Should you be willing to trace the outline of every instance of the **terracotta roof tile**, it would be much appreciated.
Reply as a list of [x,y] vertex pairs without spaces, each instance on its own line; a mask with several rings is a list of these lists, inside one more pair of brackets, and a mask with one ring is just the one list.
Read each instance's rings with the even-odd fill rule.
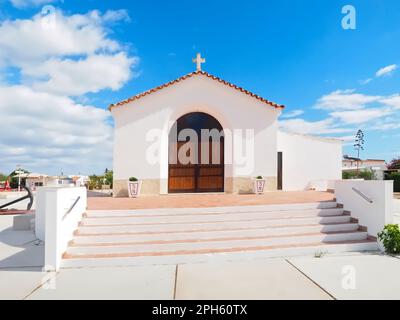
[[259,100],[275,108],[284,108],[284,106],[273,102],[266,99],[247,90],[237,86],[233,84],[222,79],[212,75],[204,71],[195,71],[174,80],[157,87],[151,89],[122,101],[115,104],[111,104],[108,109],[111,111],[114,107],[118,107],[139,99],[145,96],[149,95],[162,89],[170,86],[174,84],[178,83],[195,75],[199,75],[200,74],[233,88]]

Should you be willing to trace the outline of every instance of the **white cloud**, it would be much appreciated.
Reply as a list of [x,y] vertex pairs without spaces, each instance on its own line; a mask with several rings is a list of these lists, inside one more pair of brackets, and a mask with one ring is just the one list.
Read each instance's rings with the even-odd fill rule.
[[33,7],[50,3],[58,1],[56,0],[10,0],[13,6],[17,8],[22,8]]
[[55,25],[48,24],[44,17],[39,14],[30,19],[18,20],[7,20],[0,23],[0,66],[9,65],[24,68],[33,63],[38,63],[43,62],[52,57],[87,55],[95,54],[97,52],[115,52],[121,49],[119,43],[107,37],[107,30],[102,26],[103,21],[101,16],[98,11],[92,11],[87,14],[79,14],[66,16],[58,10],[55,14]]
[[[3,121],[0,130],[1,141],[0,154],[3,166],[11,168],[18,163],[28,168],[35,168],[45,170],[54,170],[64,163],[69,163],[69,168],[89,173],[101,170],[111,163],[111,145],[113,128],[107,123],[110,116],[108,111],[90,106],[76,104],[71,98],[56,96],[51,94],[38,92],[24,86],[10,86],[8,87],[0,87],[0,112]],[[47,163],[45,167],[41,167],[43,163]]]
[[[280,127],[286,131],[308,134],[329,135],[337,135],[348,132],[354,132],[360,127],[367,128],[370,130],[394,130],[400,128],[400,94],[388,96],[373,96],[355,93],[355,90],[337,90],[318,99],[316,108],[327,111],[326,117],[321,120],[313,121],[309,121],[300,118],[284,120],[280,122]],[[350,139],[350,136],[344,136],[344,139]]]
[[333,138],[339,139],[343,141],[343,146],[349,146],[354,144],[355,138],[355,133],[354,135],[338,136]]
[[383,104],[394,107],[395,109],[399,109],[400,111],[400,95],[398,94],[396,94],[383,99],[381,101]]
[[100,18],[105,22],[110,22],[123,21],[128,22],[130,21],[130,17],[127,11],[122,9],[120,10],[110,10],[106,11],[104,15]]
[[37,15],[29,19],[0,21],[0,71],[18,70],[22,80],[17,85],[8,83],[4,76],[0,84],[0,113],[1,117],[0,134],[0,171],[10,172],[19,163],[32,171],[40,171],[46,173],[59,173],[62,167],[66,173],[99,173],[112,166],[112,129],[110,113],[106,110],[89,105],[82,95],[91,92],[97,92],[104,89],[118,90],[129,80],[139,59],[128,54],[124,46],[110,37],[109,23],[128,19],[126,11],[107,11],[104,15],[97,11],[92,11],[86,14],[65,15],[60,11],[56,11],[56,24],[52,27],[43,23],[41,16]]
[[[131,75],[131,68],[138,64],[138,58],[129,58],[125,53],[121,52],[113,55],[97,55],[89,56],[87,59],[77,60],[64,59],[66,60],[55,59],[49,60],[44,63],[25,68],[23,72],[25,76],[28,76],[37,79],[33,83],[33,88],[37,90],[59,94],[77,96],[90,92],[97,92],[103,89],[109,88],[115,91],[121,88],[129,79]],[[47,79],[43,81],[40,79]]]
[[287,112],[283,112],[282,116],[280,117],[286,119],[293,118],[297,117],[305,113],[303,112],[305,111],[298,109],[296,110],[295,110]]
[[280,121],[280,128],[285,131],[304,134],[310,134],[314,135],[325,134],[330,134],[350,132],[354,131],[354,128],[349,128],[337,127],[333,118],[329,118],[319,121],[307,121],[303,119],[292,119]]
[[362,85],[365,85],[373,81],[373,78],[366,78],[368,79],[361,80],[358,82]]
[[371,96],[355,93],[355,90],[337,90],[321,97],[317,102],[316,107],[317,109],[330,110],[349,110],[362,109],[368,104],[379,100],[381,98],[378,96]]
[[392,65],[387,66],[380,69],[376,72],[376,77],[388,76],[392,74],[397,68],[398,66],[396,64],[392,64]]
[[399,129],[400,127],[400,115],[397,116],[395,115],[393,116],[391,116],[385,117],[374,122],[369,128],[373,130],[377,130],[382,131]]
[[344,124],[360,124],[365,123],[369,121],[378,119],[388,115],[394,112],[388,108],[371,108],[369,109],[358,110],[348,111],[341,111],[330,113],[331,117],[340,119]]

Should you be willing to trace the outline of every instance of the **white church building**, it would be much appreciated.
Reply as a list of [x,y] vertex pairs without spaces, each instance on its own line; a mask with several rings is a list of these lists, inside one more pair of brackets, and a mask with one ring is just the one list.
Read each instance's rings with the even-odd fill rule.
[[[197,70],[174,80],[115,104],[109,107],[115,121],[113,165],[114,173],[114,196],[121,197],[128,196],[127,182],[131,176],[142,181],[141,193],[147,195],[178,193],[218,192],[231,193],[251,193],[254,177],[262,176],[266,181],[265,191],[284,190],[290,191],[310,189],[315,181],[327,181],[341,179],[342,165],[342,140],[282,132],[279,128],[279,118],[285,107],[201,70],[201,64],[206,61],[199,55],[193,60],[197,65]],[[206,136],[206,132],[215,134]]]

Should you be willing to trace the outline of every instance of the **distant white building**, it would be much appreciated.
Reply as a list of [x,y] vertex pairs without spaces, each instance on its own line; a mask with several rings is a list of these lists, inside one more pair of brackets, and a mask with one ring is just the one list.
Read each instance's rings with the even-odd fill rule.
[[352,157],[346,156],[345,155],[342,161],[342,169],[345,170],[353,170],[362,169],[383,170],[387,170],[387,165],[385,160],[372,159],[368,159],[364,160]]
[[25,186],[29,187],[31,190],[35,190],[39,187],[46,186],[58,186],[62,185],[64,186],[69,185],[80,186],[84,186],[89,180],[88,176],[75,175],[69,176],[50,176],[45,174],[35,173],[27,173],[25,174],[21,174],[21,179],[25,179]]
[[374,172],[376,178],[379,179],[384,179],[384,173],[388,168],[387,164],[385,160],[375,159],[369,159],[363,160],[358,158],[352,157],[347,156],[345,155],[342,161],[342,170],[345,171],[365,170],[369,170]]

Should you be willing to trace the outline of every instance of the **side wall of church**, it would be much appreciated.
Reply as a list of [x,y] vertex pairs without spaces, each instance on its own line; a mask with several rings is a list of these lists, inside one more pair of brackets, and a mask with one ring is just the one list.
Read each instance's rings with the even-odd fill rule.
[[279,131],[278,134],[278,151],[283,153],[283,190],[288,191],[295,191],[306,190],[312,187],[318,181],[328,181],[342,179],[342,141],[337,139],[328,139],[319,137],[288,133]]

